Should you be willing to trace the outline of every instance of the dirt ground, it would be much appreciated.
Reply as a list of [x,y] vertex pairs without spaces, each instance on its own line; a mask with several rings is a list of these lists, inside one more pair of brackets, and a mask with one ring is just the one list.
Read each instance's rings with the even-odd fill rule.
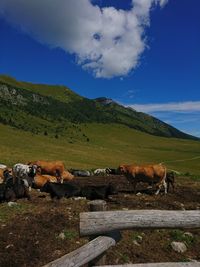
[[[32,198],[31,201],[23,200],[18,200],[17,205],[9,207],[7,203],[0,204],[0,267],[39,267],[68,253],[88,242],[88,238],[79,238],[79,212],[88,211],[88,206],[89,200],[83,199],[76,200],[72,199],[51,200],[47,194],[41,193],[36,190],[31,191]],[[143,263],[158,262],[200,260],[200,230],[194,230],[190,229],[185,231],[177,230],[157,230],[123,231],[121,241],[114,247],[109,249],[107,253],[107,264]],[[103,184],[111,182],[115,184],[120,191],[118,195],[111,196],[108,201],[108,210],[161,209],[165,210],[200,209],[200,181],[193,181],[183,177],[177,179],[175,192],[167,195],[161,194],[157,196],[153,195],[151,190],[146,190],[146,185],[138,185],[138,192],[142,193],[138,195],[133,194],[131,186],[123,176],[111,176],[105,177],[77,178],[77,182],[81,184]],[[187,251],[183,254],[173,251],[170,245],[172,241],[183,241],[187,247]],[[191,232],[192,236],[183,235],[186,232]]]

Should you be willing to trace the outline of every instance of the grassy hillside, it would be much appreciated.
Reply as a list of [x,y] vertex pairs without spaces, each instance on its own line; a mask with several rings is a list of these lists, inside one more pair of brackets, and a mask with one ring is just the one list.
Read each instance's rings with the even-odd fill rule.
[[113,123],[118,123],[153,135],[171,137],[190,139],[198,139],[186,134],[163,122],[153,117],[148,115],[120,105],[111,100],[111,102],[87,99],[78,95],[69,89],[63,86],[54,86],[37,84],[33,84],[25,82],[20,82],[7,76],[0,76],[0,122],[17,128],[37,134],[47,134],[51,136],[64,136],[65,132],[69,130],[79,123],[104,123],[108,124]]
[[0,162],[11,165],[17,162],[26,162],[30,160],[39,159],[53,160],[57,159],[64,161],[67,168],[91,168],[111,166],[116,167],[121,163],[159,163],[165,161],[168,168],[180,171],[184,173],[188,172],[200,175],[200,158],[195,160],[187,161],[170,162],[172,161],[190,159],[200,156],[200,142],[187,140],[169,138],[157,137],[131,129],[122,125],[113,124],[109,125],[103,124],[80,124],[79,129],[87,135],[89,140],[82,138],[78,134],[71,139],[71,136],[66,133],[64,137],[59,137],[58,139],[47,136],[37,135],[0,124]]

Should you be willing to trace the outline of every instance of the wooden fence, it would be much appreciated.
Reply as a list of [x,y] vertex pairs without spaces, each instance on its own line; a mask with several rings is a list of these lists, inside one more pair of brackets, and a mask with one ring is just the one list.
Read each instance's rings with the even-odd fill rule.
[[[200,210],[180,211],[150,210],[117,211],[106,211],[106,201],[97,200],[90,202],[90,212],[85,212],[80,214],[80,236],[89,236],[91,241],[78,249],[42,267],[79,267],[85,264],[92,266],[117,267],[122,267],[123,265],[114,265],[111,266],[105,265],[106,258],[105,257],[105,253],[110,247],[115,246],[121,237],[119,230],[136,229],[166,229],[170,228],[189,229],[200,228]],[[179,266],[188,267],[200,267],[200,262],[186,262],[182,263],[164,263],[130,264],[125,265],[127,267],[181,267]]]

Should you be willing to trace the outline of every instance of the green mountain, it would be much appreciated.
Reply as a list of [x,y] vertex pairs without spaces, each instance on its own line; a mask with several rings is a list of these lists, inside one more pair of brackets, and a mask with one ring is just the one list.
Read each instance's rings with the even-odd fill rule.
[[107,98],[88,99],[77,94],[65,86],[55,86],[39,84],[35,84],[24,82],[20,82],[10,77],[1,75],[0,78],[0,123],[7,125],[36,134],[48,135],[56,137],[63,136],[67,133],[73,138],[74,134],[78,135],[82,138],[88,140],[88,137],[82,132],[78,125],[80,124],[97,123],[111,124],[114,123],[127,126],[134,129],[157,136],[170,137],[198,140],[198,138],[192,136],[184,133],[169,125],[153,117],[148,115],[123,106]]

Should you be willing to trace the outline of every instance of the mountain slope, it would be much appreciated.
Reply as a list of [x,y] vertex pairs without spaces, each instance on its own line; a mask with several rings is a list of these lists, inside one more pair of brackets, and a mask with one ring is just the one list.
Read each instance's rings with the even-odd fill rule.
[[73,130],[79,123],[118,123],[140,131],[159,136],[180,138],[187,139],[198,139],[198,138],[188,135],[161,121],[153,117],[148,115],[120,105],[106,98],[100,98],[92,100],[80,96],[64,86],[54,86],[35,84],[24,82],[19,82],[12,78],[7,76],[0,76],[0,122],[20,129],[32,132],[36,134],[47,134],[56,136],[63,135],[70,130],[73,136]]

